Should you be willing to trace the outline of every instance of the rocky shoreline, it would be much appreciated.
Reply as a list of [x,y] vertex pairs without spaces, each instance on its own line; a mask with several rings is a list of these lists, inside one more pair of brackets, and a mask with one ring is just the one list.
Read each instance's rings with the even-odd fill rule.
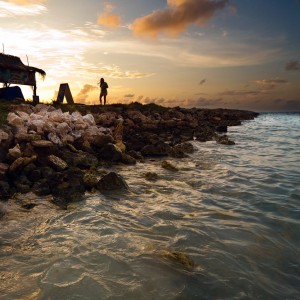
[[[144,105],[137,103],[126,105],[95,106],[75,105],[71,107],[64,105],[56,106],[41,104],[35,106],[24,103],[11,105],[7,118],[8,124],[1,127],[0,132],[0,201],[7,201],[17,193],[25,193],[32,192],[39,196],[53,195],[50,200],[65,210],[69,203],[79,201],[86,191],[96,190],[102,192],[119,189],[128,189],[126,182],[120,175],[114,172],[105,171],[114,164],[135,164],[143,161],[148,157],[169,157],[182,158],[193,152],[193,145],[188,141],[195,140],[202,142],[214,140],[218,143],[228,145],[234,145],[234,141],[229,140],[226,134],[228,126],[236,126],[241,125],[241,121],[254,119],[259,114],[249,111],[218,109],[201,109],[167,108],[158,106],[154,104]],[[154,179],[156,174],[146,174],[146,179]],[[172,166],[165,161],[163,167],[172,170]]]

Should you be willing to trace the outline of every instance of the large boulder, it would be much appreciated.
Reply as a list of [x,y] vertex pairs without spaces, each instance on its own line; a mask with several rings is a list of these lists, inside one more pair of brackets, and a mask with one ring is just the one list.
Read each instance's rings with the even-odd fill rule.
[[115,172],[110,172],[102,177],[98,182],[96,187],[99,191],[103,191],[122,190],[126,190],[129,188],[123,177]]

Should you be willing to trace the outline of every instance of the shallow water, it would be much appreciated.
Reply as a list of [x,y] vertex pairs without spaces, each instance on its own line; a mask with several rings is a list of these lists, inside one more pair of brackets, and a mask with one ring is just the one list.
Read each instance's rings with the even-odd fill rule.
[[[130,187],[130,192],[86,195],[85,201],[74,205],[66,212],[51,206],[45,199],[40,199],[41,203],[30,211],[20,209],[12,200],[9,204],[7,214],[0,222],[0,299],[300,299],[300,138],[300,114],[263,114],[253,121],[245,122],[243,126],[230,128],[229,136],[238,143],[234,146],[220,146],[213,142],[203,143],[193,142],[197,150],[190,158],[169,160],[179,168],[179,172],[171,172],[161,168],[161,160],[157,159],[133,166],[117,166],[116,171],[123,175]],[[146,181],[144,174],[149,171],[156,172],[160,178],[156,181]]]

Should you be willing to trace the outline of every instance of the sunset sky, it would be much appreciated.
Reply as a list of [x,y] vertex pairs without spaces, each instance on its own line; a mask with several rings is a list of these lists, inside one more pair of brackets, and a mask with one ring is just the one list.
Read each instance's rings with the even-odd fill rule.
[[[30,65],[44,69],[47,75],[44,81],[38,79],[38,94],[41,100],[48,101],[55,99],[60,83],[69,83],[75,102],[93,104],[99,103],[99,78],[104,77],[109,86],[108,103],[127,103],[135,101],[146,103],[154,102],[166,106],[249,109],[259,111],[300,111],[300,0],[158,0],[112,0],[108,2],[99,0],[0,0],[0,44],[4,44],[4,53],[19,56],[26,65],[28,55]],[[31,98],[32,92],[29,87],[21,87],[26,98]]]

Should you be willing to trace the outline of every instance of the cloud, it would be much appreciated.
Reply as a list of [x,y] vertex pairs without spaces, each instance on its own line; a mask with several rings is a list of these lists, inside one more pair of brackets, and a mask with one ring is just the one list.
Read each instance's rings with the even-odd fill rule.
[[83,88],[80,91],[75,98],[77,100],[75,101],[85,102],[85,101],[88,97],[90,92],[91,92],[98,89],[98,87],[92,85],[86,84],[85,84]]
[[261,91],[268,91],[276,89],[279,85],[286,84],[289,82],[287,80],[279,79],[272,79],[270,80],[256,80],[255,82],[263,87]]
[[104,12],[98,16],[97,22],[98,24],[112,29],[117,27],[121,24],[121,20],[120,16],[112,14],[112,12],[114,8],[111,4],[107,3],[106,3],[104,8]]
[[206,83],[206,79],[202,79],[199,83],[199,85],[202,85]]
[[39,4],[45,2],[43,1],[19,1],[15,0],[17,1],[4,2],[6,1],[0,1],[0,18],[8,18],[20,16],[27,16],[38,15],[43,13],[47,11],[47,8],[43,5]]
[[291,60],[293,61],[288,62],[285,67],[285,70],[288,71],[296,71],[300,70],[300,65],[299,61]]
[[29,5],[43,3],[47,1],[45,0],[10,0],[7,2],[13,3],[19,5]]
[[229,90],[220,93],[217,95],[224,96],[256,96],[260,94],[261,92],[262,91],[256,90],[248,90],[250,91],[244,90]]
[[185,30],[189,24],[203,25],[211,19],[215,15],[218,10],[224,9],[228,2],[228,0],[219,0],[215,1],[205,0],[167,0],[168,6],[164,9],[154,11],[150,14],[135,20],[131,27],[135,35],[155,37],[160,33],[164,33],[170,36],[176,36]]
[[132,98],[136,95],[134,94],[127,94],[123,96],[126,98]]

